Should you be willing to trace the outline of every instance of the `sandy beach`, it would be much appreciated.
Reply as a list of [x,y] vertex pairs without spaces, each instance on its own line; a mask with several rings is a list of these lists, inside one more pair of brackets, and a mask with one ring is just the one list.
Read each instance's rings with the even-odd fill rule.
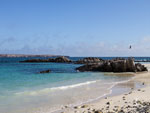
[[[141,73],[136,73],[134,79],[124,84],[118,84],[118,86],[125,86],[131,89],[121,94],[108,95],[105,97],[95,102],[87,103],[89,104],[84,104],[79,106],[75,106],[71,108],[70,108],[66,106],[66,108],[62,108],[62,111],[59,112],[66,113],[128,113],[149,113],[150,111],[150,86],[150,72],[145,72]],[[150,69],[150,64],[145,64],[149,71]],[[140,84],[140,88],[133,86],[136,84]]]

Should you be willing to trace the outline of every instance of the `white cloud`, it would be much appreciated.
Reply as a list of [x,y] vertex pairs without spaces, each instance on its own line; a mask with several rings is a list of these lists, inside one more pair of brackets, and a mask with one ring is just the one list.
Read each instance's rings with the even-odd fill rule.
[[[92,42],[91,40],[91,43],[84,41],[86,42],[82,42],[67,44],[64,42],[58,45],[50,44],[52,45],[44,44],[36,47],[31,45],[25,44],[23,47],[16,50],[17,49],[10,49],[0,50],[1,53],[11,53],[28,54],[49,54],[62,55],[79,56],[150,56],[150,37],[145,37],[131,43],[125,42],[120,42],[112,43],[111,41],[107,42],[102,41],[96,42]],[[132,45],[132,49],[130,51],[129,46],[130,45]]]

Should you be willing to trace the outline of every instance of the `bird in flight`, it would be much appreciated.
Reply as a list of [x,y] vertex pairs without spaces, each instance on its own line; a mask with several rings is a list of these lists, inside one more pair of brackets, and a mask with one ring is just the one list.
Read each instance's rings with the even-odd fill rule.
[[133,47],[130,45],[129,48],[130,49]]

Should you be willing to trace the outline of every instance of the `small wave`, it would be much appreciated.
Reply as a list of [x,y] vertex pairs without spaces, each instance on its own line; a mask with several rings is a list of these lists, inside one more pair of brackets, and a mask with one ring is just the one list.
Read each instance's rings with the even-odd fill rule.
[[94,83],[98,82],[96,81],[87,81],[87,82],[75,84],[66,86],[55,87],[42,89],[43,90],[31,91],[27,91],[15,93],[17,95],[29,95],[33,96],[39,94],[43,94],[48,93],[52,91],[63,90],[65,90],[78,87],[91,84]]
[[[107,96],[111,94],[112,94],[112,88],[116,86],[117,84],[124,83],[128,82],[134,79],[136,77],[133,77],[127,80],[120,81],[116,82],[104,83],[105,84],[110,84],[111,86],[105,89],[109,92],[105,93],[104,94],[92,99],[88,99],[87,101],[81,102],[77,104],[73,104],[69,105],[68,106],[72,107],[77,106],[88,103],[98,100]],[[58,111],[57,109],[56,111]]]
[[103,95],[96,97],[98,98],[90,99],[88,100],[79,104],[79,105],[87,103],[94,101],[95,101],[104,97],[108,95],[112,94],[112,88],[116,86],[117,84],[124,83],[128,82],[134,79],[136,77],[132,77],[132,78],[127,80],[116,82],[104,83],[107,84],[111,84],[111,86],[106,89],[110,92],[106,93],[103,94]]
[[130,79],[119,81],[106,83],[104,84],[114,84],[115,85],[128,82],[136,78],[136,76],[132,77]]

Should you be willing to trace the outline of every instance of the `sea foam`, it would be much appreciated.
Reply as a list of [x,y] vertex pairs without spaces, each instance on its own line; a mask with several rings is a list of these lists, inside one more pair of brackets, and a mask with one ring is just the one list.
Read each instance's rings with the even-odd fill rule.
[[86,85],[87,85],[98,82],[99,81],[101,80],[96,80],[98,81],[89,81],[81,83],[69,85],[63,86],[58,87],[46,88],[40,90],[30,91],[18,92],[14,94],[17,95],[27,95],[34,96],[35,95],[48,93],[59,90],[65,90],[73,88],[80,87]]

